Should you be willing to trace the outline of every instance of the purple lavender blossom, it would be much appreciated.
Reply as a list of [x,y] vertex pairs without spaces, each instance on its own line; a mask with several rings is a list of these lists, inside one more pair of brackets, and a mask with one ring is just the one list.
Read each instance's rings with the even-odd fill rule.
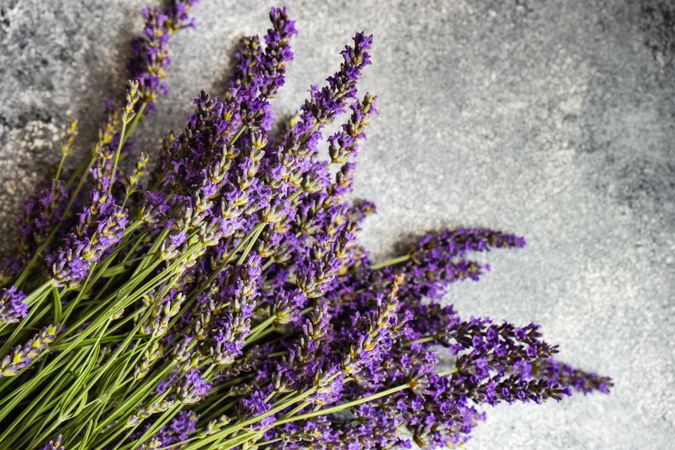
[[285,64],[294,58],[289,44],[291,37],[297,34],[294,21],[289,20],[286,8],[272,8],[269,15],[272,25],[264,39],[266,44],[264,50],[257,35],[240,39],[239,48],[235,55],[235,65],[232,78],[229,83],[227,97],[231,98],[252,99],[258,97],[262,99],[272,99],[280,87],[284,85],[285,75]]
[[184,374],[183,379],[178,391],[178,398],[185,404],[191,404],[196,403],[207,395],[211,387],[202,377],[202,375],[198,369],[191,369]]
[[54,179],[48,185],[41,188],[36,195],[25,202],[23,206],[23,216],[19,222],[19,230],[21,238],[22,253],[29,254],[35,251],[39,245],[43,243],[46,238],[63,219],[63,215],[67,203],[69,195],[64,182],[60,180]]
[[272,23],[272,27],[267,32],[265,39],[266,47],[265,51],[261,56],[263,62],[262,69],[265,73],[266,84],[262,85],[260,88],[261,95],[267,98],[273,98],[280,87],[283,86],[285,79],[285,63],[293,60],[293,53],[289,44],[290,38],[297,34],[294,21],[288,18],[287,9],[285,8],[272,8],[270,11],[270,19]]
[[597,391],[607,394],[613,385],[611,378],[573,368],[573,367],[567,364],[558,362],[554,359],[550,358],[534,362],[531,368],[531,372],[535,377],[539,377],[550,382],[560,384],[561,386],[568,387],[585,395]]
[[141,99],[146,105],[146,110],[151,111],[155,109],[155,103],[158,95],[166,95],[167,87],[164,81],[166,77],[166,68],[170,63],[167,50],[170,34],[182,28],[190,27],[194,24],[188,14],[190,7],[198,2],[195,0],[171,0],[165,8],[156,7],[143,9],[143,15],[145,22],[143,34],[132,41],[132,57],[128,67],[130,79],[138,81],[140,86]]
[[[102,176],[98,187],[91,191],[91,206],[83,210],[78,216],[79,220],[74,232],[66,236],[59,250],[47,256],[47,261],[51,264],[53,278],[58,284],[71,287],[79,285],[89,272],[91,266],[99,260],[108,250],[118,243],[122,236],[128,220],[126,211],[115,204],[113,200],[107,192],[108,179]],[[95,180],[101,173],[92,173]],[[95,165],[93,172],[98,172],[99,167]]]
[[0,378],[5,377],[5,378],[15,376],[21,371],[28,366],[45,351],[50,343],[54,341],[59,330],[59,325],[49,325],[33,336],[33,338],[23,345],[18,346],[0,361]]
[[173,444],[186,440],[195,432],[198,418],[197,414],[189,410],[183,410],[178,413],[176,417],[172,419],[169,423],[161,428],[143,448],[153,449],[160,448],[171,448]]
[[[264,400],[266,396],[261,390],[257,390],[241,400],[239,404],[240,407],[239,414],[240,419],[246,419],[262,415],[271,409],[271,405]],[[275,419],[274,415],[269,415],[255,424],[247,427],[248,430],[253,431],[258,431],[267,428],[273,423]]]
[[210,312],[210,340],[208,344],[208,351],[216,365],[230,364],[241,354],[245,339],[250,331],[252,315],[257,303],[261,273],[261,261],[258,255],[253,253],[248,256],[245,264],[235,267],[231,273],[223,274],[220,280],[220,288]]
[[271,151],[267,169],[267,183],[274,188],[290,194],[301,186],[302,178],[312,167],[309,158],[317,152],[317,144],[321,137],[321,129],[343,111],[347,102],[356,96],[356,84],[360,77],[363,69],[371,62],[369,52],[372,42],[372,36],[367,36],[363,33],[357,33],[354,38],[354,47],[346,46],[342,53],[344,61],[340,70],[327,79],[328,84],[320,89],[314,85],[310,90],[310,97],[301,108],[300,113],[278,147]]
[[476,282],[484,272],[489,269],[489,265],[465,259],[470,252],[484,252],[494,248],[522,248],[525,244],[524,238],[515,235],[482,228],[459,228],[435,233],[430,233],[422,237],[408,252],[409,260],[399,265],[386,267],[374,272],[372,282],[384,282],[397,273],[406,273],[405,282],[401,287],[401,295],[417,299],[424,298],[441,299],[448,285],[455,282],[470,279]]
[[351,248],[356,238],[354,223],[347,222],[338,227],[332,235],[327,233],[316,236],[315,243],[307,250],[309,257],[305,258],[306,263],[298,265],[296,276],[296,284],[309,299],[321,296],[340,271],[351,264]]
[[62,444],[62,437],[60,434],[55,440],[51,440],[46,443],[42,446],[40,450],[65,450],[65,448]]
[[9,323],[15,323],[28,315],[28,306],[23,301],[25,297],[24,293],[13,286],[7,288],[3,288],[0,292],[0,322]]

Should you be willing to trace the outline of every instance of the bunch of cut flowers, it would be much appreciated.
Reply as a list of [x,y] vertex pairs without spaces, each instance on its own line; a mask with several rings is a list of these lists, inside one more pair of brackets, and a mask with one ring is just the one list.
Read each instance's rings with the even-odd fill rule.
[[[557,347],[544,341],[536,324],[497,323],[487,318],[463,318],[441,301],[446,287],[457,281],[478,280],[489,267],[470,256],[491,249],[524,247],[522,237],[485,228],[459,228],[426,234],[396,259],[374,262],[356,240],[363,219],[375,210],[372,202],[351,200],[356,155],[375,110],[375,96],[357,92],[358,81],[371,60],[372,36],[358,32],[341,53],[341,64],[322,87],[312,86],[295,116],[274,129],[270,103],[284,83],[286,65],[294,58],[289,44],[297,29],[284,8],[270,10],[271,25],[263,38],[252,36],[240,39],[227,87],[215,94],[200,92],[182,133],[169,133],[155,156],[135,153],[132,140],[165,91],[169,44],[173,34],[194,24],[188,13],[196,0],[174,0],[144,11],[144,32],[133,41],[126,95],[106,102],[105,119],[87,157],[71,171],[66,159],[78,145],[76,120],[68,123],[60,149],[61,159],[34,197],[27,201],[19,224],[20,242],[13,255],[3,258],[0,282],[0,449],[339,449],[438,448],[461,445],[484,418],[487,404],[559,400],[574,392],[609,391],[611,380],[556,361]],[[318,147],[331,123],[337,131],[327,137],[328,156],[323,156]]]

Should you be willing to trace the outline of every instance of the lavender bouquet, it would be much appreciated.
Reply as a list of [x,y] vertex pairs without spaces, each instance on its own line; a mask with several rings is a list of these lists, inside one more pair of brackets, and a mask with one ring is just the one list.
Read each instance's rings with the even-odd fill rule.
[[[64,162],[76,145],[77,121],[67,124],[59,162],[34,198],[27,201],[19,224],[20,242],[12,256],[3,259],[0,280],[0,443],[1,449],[361,449],[453,447],[467,441],[489,405],[562,399],[574,392],[609,391],[611,379],[572,368],[553,359],[558,348],[543,341],[538,326],[495,323],[488,318],[462,318],[439,302],[448,284],[480,278],[488,267],[469,256],[495,248],[522,248],[525,239],[511,234],[479,228],[461,228],[426,234],[398,258],[374,263],[356,240],[362,220],[374,211],[373,203],[349,199],[358,150],[371,116],[376,113],[374,95],[357,93],[357,84],[370,59],[372,36],[358,32],[341,53],[341,65],[322,87],[313,86],[297,114],[274,130],[270,102],[284,82],[286,64],[294,57],[289,42],[297,32],[285,9],[271,9],[271,26],[262,40],[256,35],[240,40],[228,86],[217,95],[201,92],[181,134],[168,133],[157,157],[134,156],[132,138],[165,91],[170,35],[194,24],[188,14],[195,0],[176,0],[143,12],[146,28],[133,42],[128,85],[123,99],[106,101],[106,118],[87,158],[71,173]],[[339,128],[327,138],[328,158],[317,149],[326,127],[338,120]],[[158,162],[148,171],[149,158]]]

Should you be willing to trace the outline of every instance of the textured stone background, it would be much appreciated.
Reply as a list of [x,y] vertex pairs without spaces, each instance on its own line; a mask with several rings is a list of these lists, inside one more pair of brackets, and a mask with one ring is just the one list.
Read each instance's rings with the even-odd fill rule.
[[[374,122],[362,154],[356,194],[377,201],[380,213],[368,221],[363,241],[378,256],[394,255],[395,244],[410,233],[456,224],[491,226],[524,234],[530,244],[524,251],[490,253],[493,272],[484,281],[456,286],[447,298],[466,314],[485,314],[522,323],[533,320],[542,324],[548,339],[561,345],[563,358],[582,367],[613,375],[617,385],[612,396],[577,397],[559,404],[496,408],[467,448],[561,449],[566,448],[628,449],[632,448],[671,449],[675,428],[674,336],[675,164],[675,5],[669,1],[526,1],[333,0],[326,2],[287,0],[301,32],[295,43],[297,60],[290,67],[287,86],[277,103],[279,112],[292,112],[304,97],[309,83],[318,83],[339,64],[338,51],[354,30],[365,28],[376,34],[375,64],[368,71],[364,85],[379,95],[381,114]],[[83,143],[90,139],[101,116],[101,98],[121,92],[128,39],[141,28],[137,12],[145,1],[85,1],[0,0],[0,233],[4,247],[13,241],[12,225],[21,200],[57,158],[51,147],[68,114],[81,119]],[[221,87],[232,46],[239,34],[265,31],[268,1],[205,0],[194,11],[199,28],[179,35],[171,52],[170,96],[161,102],[161,112],[148,120],[140,146],[152,153],[164,129],[180,129],[198,89]]]

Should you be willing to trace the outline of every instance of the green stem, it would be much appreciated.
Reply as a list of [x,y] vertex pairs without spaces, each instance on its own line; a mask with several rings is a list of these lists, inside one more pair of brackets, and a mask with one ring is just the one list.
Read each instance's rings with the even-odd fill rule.
[[279,442],[283,440],[284,439],[280,437],[278,438],[272,439],[270,440],[257,443],[257,446],[261,446],[268,445],[274,443]]
[[67,153],[62,153],[61,157],[58,164],[56,173],[54,177],[54,180],[59,180],[63,166],[64,163],[67,155]]
[[276,316],[272,316],[255,326],[250,332],[246,338],[244,343],[249,344],[255,340],[258,334],[262,332],[270,325],[276,320]]
[[402,263],[410,260],[410,255],[405,255],[390,259],[371,265],[369,268],[372,270],[377,270],[385,267]]
[[142,102],[140,106],[133,119],[132,120],[127,133],[127,137],[125,137],[125,141],[129,137],[133,135],[136,128],[142,117],[147,104],[146,102]]
[[237,262],[237,266],[243,264],[246,258],[252,249],[255,243],[262,232],[266,224],[262,223],[255,226],[255,230],[248,243],[244,249],[240,257]]
[[256,343],[268,335],[278,330],[274,327],[272,327],[261,331],[255,335],[250,337],[245,340],[245,345],[251,345]]
[[108,191],[110,192],[115,181],[117,168],[122,148],[125,142],[125,134],[127,126],[126,115],[125,118],[122,122],[122,129],[121,127],[119,142],[113,157],[113,164],[110,181],[109,187]]
[[250,440],[257,438],[261,438],[262,434],[258,432],[247,432],[247,433],[226,442],[217,447],[213,447],[219,450],[228,450],[243,444]]
[[[28,406],[23,409],[20,415],[13,420],[13,422],[5,426],[3,434],[0,437],[0,448],[11,448],[11,444],[19,437],[25,434],[25,431],[31,428],[30,426],[44,413],[48,412],[55,411],[52,405],[52,400],[57,394],[61,392],[61,388],[70,384],[72,375],[69,368],[80,363],[80,359],[74,359],[60,372],[64,375],[54,378]],[[13,440],[6,441],[9,436]],[[45,394],[48,397],[44,398]]]
[[54,323],[61,323],[63,316],[62,305],[62,301],[61,299],[62,295],[56,286],[51,286],[51,290],[53,298],[54,312]]

